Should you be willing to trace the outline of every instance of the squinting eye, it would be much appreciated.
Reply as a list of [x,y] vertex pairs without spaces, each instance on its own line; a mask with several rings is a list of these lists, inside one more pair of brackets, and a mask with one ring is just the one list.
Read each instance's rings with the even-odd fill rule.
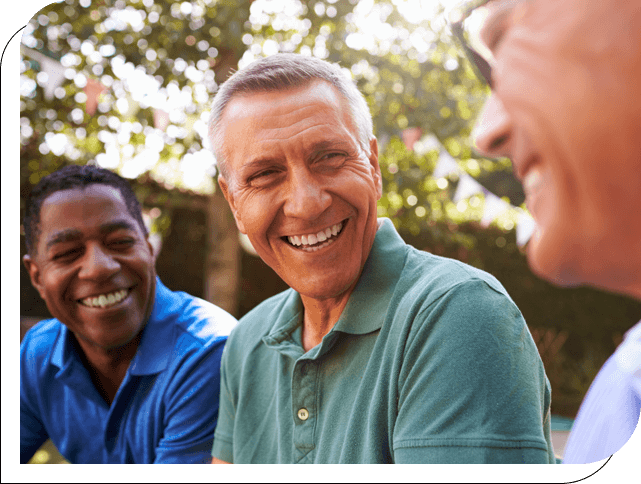
[[80,249],[74,249],[56,254],[53,257],[54,260],[65,259],[67,259],[72,257],[76,255],[80,252]]
[[278,172],[275,170],[265,170],[263,171],[258,173],[251,176],[249,179],[250,182],[255,181],[262,178],[268,177]]
[[134,244],[134,239],[121,239],[110,242],[112,246],[121,247],[128,247]]
[[320,161],[337,161],[343,158],[345,154],[337,152],[336,152],[334,153],[330,153],[323,155],[320,159]]

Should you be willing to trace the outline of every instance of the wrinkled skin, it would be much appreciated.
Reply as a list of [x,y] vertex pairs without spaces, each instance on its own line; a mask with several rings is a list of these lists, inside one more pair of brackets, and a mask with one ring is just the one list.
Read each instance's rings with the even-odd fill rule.
[[[376,202],[380,198],[382,188],[376,140],[372,138],[368,154],[361,147],[344,100],[333,86],[323,81],[315,81],[308,85],[284,91],[257,93],[234,97],[226,108],[223,116],[224,148],[228,177],[219,176],[219,183],[231,207],[239,229],[247,235],[260,257],[290,286],[301,294],[305,308],[306,322],[314,314],[315,323],[307,326],[309,335],[313,325],[319,335],[326,333],[338,317],[359,277],[373,243],[377,228]],[[287,237],[314,233],[342,222],[345,226],[333,243],[315,252],[307,252],[289,243]]]

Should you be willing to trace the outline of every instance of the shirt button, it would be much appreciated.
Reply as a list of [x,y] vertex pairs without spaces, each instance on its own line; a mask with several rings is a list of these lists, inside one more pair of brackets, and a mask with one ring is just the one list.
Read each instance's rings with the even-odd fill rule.
[[300,420],[304,421],[308,419],[309,415],[309,413],[307,409],[306,408],[302,408],[298,410],[297,415]]

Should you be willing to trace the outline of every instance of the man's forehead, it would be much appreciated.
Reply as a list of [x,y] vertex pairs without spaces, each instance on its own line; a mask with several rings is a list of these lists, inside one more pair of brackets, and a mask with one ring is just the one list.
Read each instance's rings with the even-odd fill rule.
[[[321,79],[315,79],[301,85],[266,91],[260,91],[236,94],[231,98],[223,113],[223,123],[233,118],[252,117],[252,107],[267,109],[274,114],[289,112],[294,115],[296,114],[296,107],[315,102],[323,104],[329,109],[342,109],[344,99],[333,85]],[[255,121],[260,122],[261,118]]]
[[332,141],[355,142],[356,134],[347,104],[333,86],[324,81],[318,81],[322,85],[308,84],[295,89],[240,96],[232,99],[225,114],[224,123],[225,146],[228,159],[240,157],[245,161],[251,161],[247,157],[255,158],[250,152],[261,151],[261,155],[270,150],[280,151],[283,143],[295,140],[303,150],[307,151]]
[[51,194],[43,201],[40,212],[40,229],[46,240],[57,234],[67,233],[66,239],[73,232],[82,232],[87,225],[96,225],[97,229],[104,231],[106,226],[118,226],[136,229],[137,223],[128,211],[124,198],[117,188],[99,184],[95,184],[85,187],[60,190]]

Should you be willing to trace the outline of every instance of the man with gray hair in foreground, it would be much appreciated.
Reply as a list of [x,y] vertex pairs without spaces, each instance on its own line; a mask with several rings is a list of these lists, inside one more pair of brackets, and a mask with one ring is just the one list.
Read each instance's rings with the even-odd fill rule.
[[555,461],[550,440],[550,389],[539,355],[519,310],[495,277],[462,263],[419,251],[405,244],[389,219],[377,219],[377,202],[382,192],[378,148],[367,103],[350,79],[338,67],[315,58],[283,53],[258,61],[234,74],[218,91],[211,110],[210,135],[220,170],[219,184],[230,205],[240,231],[247,235],[259,255],[291,288],[267,300],[245,316],[229,338],[222,360],[220,413],[212,452],[214,463],[551,463]]
[[[478,52],[467,46],[471,60],[493,89],[477,122],[474,139],[478,150],[488,157],[510,157],[516,176],[522,181],[527,205],[538,225],[526,251],[533,272],[559,286],[588,285],[641,300],[641,121],[641,3],[637,0],[569,0],[561,2],[550,0],[495,0],[471,3],[464,19],[481,12],[483,23],[476,22],[476,36]],[[582,403],[565,449],[563,463],[590,463],[606,459],[625,445],[636,430],[641,414],[641,320],[625,333],[623,341],[601,368]]]

